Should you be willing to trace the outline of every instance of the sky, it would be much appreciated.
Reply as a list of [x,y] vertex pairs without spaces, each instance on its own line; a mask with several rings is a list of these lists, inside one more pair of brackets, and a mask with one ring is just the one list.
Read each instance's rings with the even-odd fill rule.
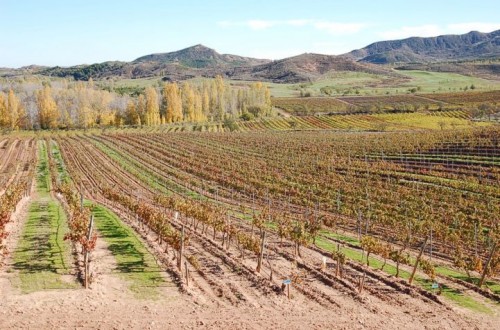
[[305,52],[338,55],[360,48],[377,41],[399,39],[415,36],[426,37],[447,34],[460,34],[475,30],[482,32],[489,32],[500,29],[500,0],[482,0],[478,6],[474,1],[450,0],[387,1],[379,0],[338,1],[334,0],[249,0],[98,0],[0,0],[0,67],[19,67],[33,64],[52,66],[67,66],[81,64],[89,64],[112,60],[129,61],[147,54],[174,51],[198,44],[202,44],[219,52],[259,58],[276,59],[297,55]]

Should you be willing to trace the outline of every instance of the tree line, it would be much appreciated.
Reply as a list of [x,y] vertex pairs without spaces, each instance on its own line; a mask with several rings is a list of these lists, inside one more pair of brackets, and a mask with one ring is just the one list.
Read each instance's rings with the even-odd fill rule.
[[0,128],[9,130],[28,129],[55,129],[86,128],[129,125],[134,126],[153,126],[165,124],[186,122],[193,123],[216,121],[239,117],[247,119],[271,114],[271,99],[268,87],[259,81],[249,85],[233,86],[224,81],[222,77],[218,76],[213,79],[207,79],[197,83],[183,82],[167,82],[158,86],[145,88],[144,92],[135,97],[123,95],[99,88],[91,79],[87,82],[70,82],[65,80],[39,83],[23,82],[6,86],[0,85]]

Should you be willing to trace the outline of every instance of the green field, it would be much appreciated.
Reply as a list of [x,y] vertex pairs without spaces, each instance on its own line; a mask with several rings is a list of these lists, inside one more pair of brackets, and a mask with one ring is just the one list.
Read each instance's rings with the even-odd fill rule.
[[[337,72],[325,74],[322,78],[316,81],[293,84],[267,83],[270,88],[272,97],[300,97],[300,90],[309,91],[314,96],[321,96],[321,88],[332,87],[335,96],[350,95],[396,95],[409,93],[408,89],[417,88],[419,93],[459,92],[462,88],[474,85],[476,91],[480,91],[500,89],[500,82],[453,73],[432,72],[413,70],[400,70],[395,72],[398,76],[379,75],[361,72]],[[143,88],[157,85],[162,83],[160,78],[142,78],[140,79],[121,79],[111,83],[107,82],[104,84],[116,87],[136,87]],[[227,80],[232,84],[239,85],[252,82],[244,81]],[[196,84],[204,80],[204,78],[195,78],[188,81]]]
[[321,88],[326,87],[332,87],[335,96],[350,95],[390,95],[407,94],[411,88],[418,89],[419,93],[459,92],[463,87],[474,85],[476,91],[480,91],[500,89],[500,82],[494,81],[452,73],[431,72],[423,71],[394,71],[401,76],[398,78],[388,76],[365,73],[347,72],[338,72],[333,74],[329,74],[323,78],[312,83],[290,84],[269,84],[271,90],[271,94],[276,97],[296,97],[300,95],[300,90],[309,91],[314,96],[318,96],[322,95]]

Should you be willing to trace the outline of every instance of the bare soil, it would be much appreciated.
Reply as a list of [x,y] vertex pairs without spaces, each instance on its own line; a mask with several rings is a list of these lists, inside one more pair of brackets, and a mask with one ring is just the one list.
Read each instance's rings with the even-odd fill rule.
[[[327,305],[321,300],[315,300],[293,289],[290,301],[285,295],[267,293],[260,288],[252,288],[252,281],[242,276],[236,276],[227,264],[215,258],[216,251],[206,244],[205,251],[198,251],[216,268],[220,268],[220,276],[215,286],[213,277],[208,277],[208,281],[195,273],[188,293],[181,293],[166,273],[167,285],[160,288],[160,298],[153,300],[136,299],[116,270],[116,263],[103,240],[99,239],[93,258],[95,278],[91,289],[54,290],[23,294],[14,286],[16,274],[12,270],[8,258],[0,273],[0,290],[2,297],[0,304],[0,329],[13,329],[98,328],[103,329],[162,329],[166,328],[187,329],[199,328],[216,329],[228,327],[238,329],[322,329],[327,328],[350,329],[404,329],[493,329],[498,319],[473,317],[467,310],[450,309],[422,299],[406,297],[411,308],[398,307],[368,294],[360,301],[353,299],[349,294],[331,288],[328,293],[336,303]],[[8,247],[13,249],[20,234],[26,212],[26,202],[19,210],[10,225],[11,233],[8,239]],[[220,287],[226,289],[237,285],[233,292],[240,292],[246,299],[228,299],[217,294],[213,289]],[[151,251],[162,247],[154,246],[154,237],[144,232],[145,244]],[[322,286],[318,281],[314,286]]]

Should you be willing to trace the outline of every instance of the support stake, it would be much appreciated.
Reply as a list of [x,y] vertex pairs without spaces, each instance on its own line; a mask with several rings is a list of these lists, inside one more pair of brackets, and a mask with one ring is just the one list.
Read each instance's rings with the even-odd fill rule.
[[418,265],[424,250],[428,240],[428,237],[426,237],[423,244],[421,248],[418,256],[414,266],[410,277],[408,283],[411,284],[414,278]]
[[262,262],[264,254],[265,244],[265,240],[266,232],[264,231],[262,231],[261,236],[261,243],[260,252],[258,260],[258,262],[256,270],[257,273],[260,273],[262,265]]

